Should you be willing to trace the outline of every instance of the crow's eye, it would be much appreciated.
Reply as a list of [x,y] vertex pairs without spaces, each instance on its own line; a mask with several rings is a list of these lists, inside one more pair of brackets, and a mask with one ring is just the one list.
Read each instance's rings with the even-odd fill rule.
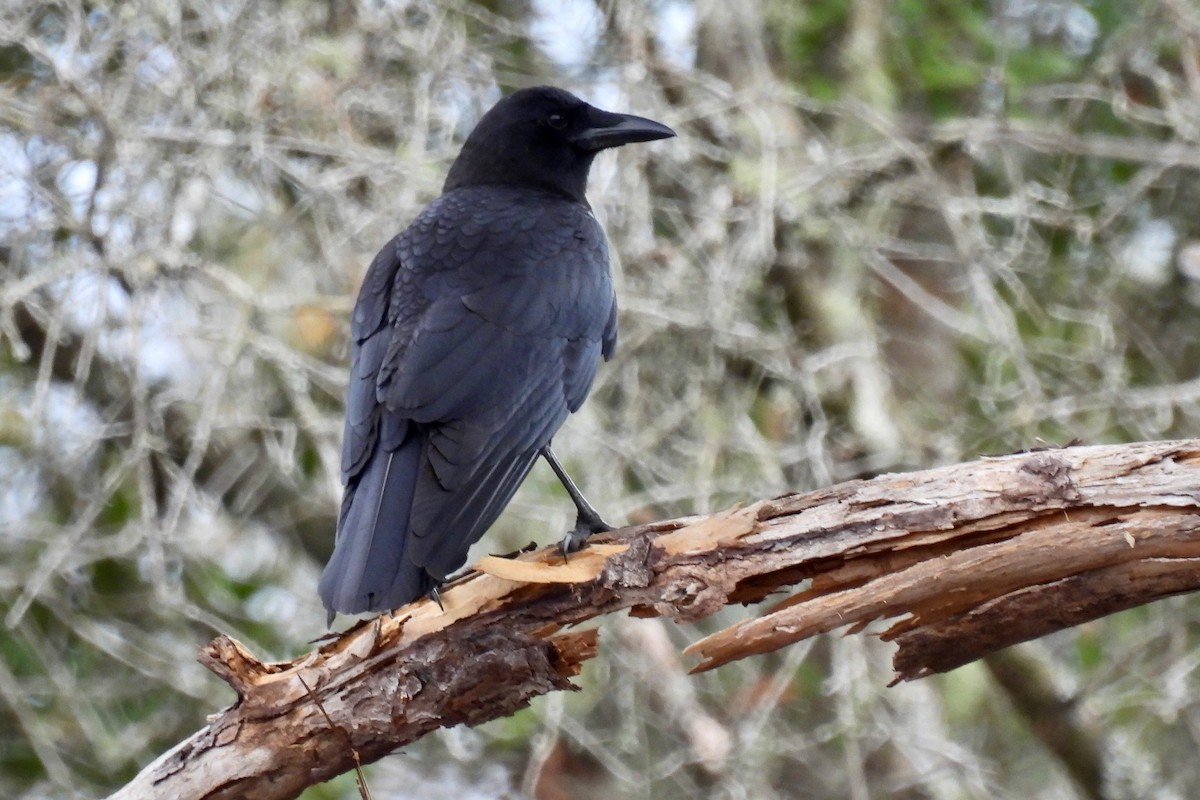
[[547,117],[545,121],[548,126],[556,130],[563,130],[567,125],[567,119],[565,115],[560,113],[552,113]]

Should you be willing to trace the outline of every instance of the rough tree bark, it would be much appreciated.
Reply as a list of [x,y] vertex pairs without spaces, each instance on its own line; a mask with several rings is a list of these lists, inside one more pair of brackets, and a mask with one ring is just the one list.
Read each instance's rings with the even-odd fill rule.
[[237,691],[237,703],[210,718],[208,725],[148,766],[112,798],[292,798],[311,785],[381,757],[439,727],[479,723],[509,714],[550,690],[574,688],[570,680],[597,651],[596,629],[568,629],[591,618],[625,609],[637,616],[665,615],[681,623],[701,619],[727,604],[755,602],[800,583],[800,590],[764,608],[759,615],[691,644],[700,671],[848,625],[852,634],[880,619],[896,620],[878,634],[897,643],[896,680],[909,680],[953,668],[1003,647],[1156,599],[1200,588],[1200,439],[1115,446],[1076,447],[1015,454],[914,473],[886,475],[701,517],[634,527],[606,534],[565,564],[551,547],[510,559],[489,557],[443,592],[444,611],[426,600],[362,623],[290,663],[263,664],[237,642],[222,636],[205,647],[199,658]]

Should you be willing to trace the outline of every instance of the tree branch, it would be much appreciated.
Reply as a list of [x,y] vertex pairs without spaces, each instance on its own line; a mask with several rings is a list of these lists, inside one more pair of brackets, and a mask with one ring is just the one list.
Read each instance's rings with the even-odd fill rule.
[[800,590],[744,622],[706,637],[687,648],[703,670],[848,625],[852,634],[881,619],[896,620],[880,635],[897,643],[896,680],[909,680],[953,668],[1001,648],[1146,602],[1200,587],[1200,439],[1031,452],[839,485],[706,516],[633,527],[603,535],[564,565],[553,547],[509,559],[489,557],[443,591],[444,611],[426,600],[362,623],[304,656],[282,664],[263,664],[232,638],[220,637],[203,649],[200,660],[234,688],[239,700],[200,731],[152,763],[112,798],[287,798],[355,766],[355,753],[369,763],[441,726],[475,724],[508,715],[550,690],[574,688],[570,680],[597,651],[597,630],[564,630],[588,619],[626,609],[636,616],[664,615],[680,622],[702,619],[727,604],[754,602],[799,583]]

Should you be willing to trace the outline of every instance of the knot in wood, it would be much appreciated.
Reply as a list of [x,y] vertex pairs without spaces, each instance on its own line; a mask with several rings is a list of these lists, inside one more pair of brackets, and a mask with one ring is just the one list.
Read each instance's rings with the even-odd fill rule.
[[1025,485],[1005,490],[1002,494],[1006,499],[1024,501],[1058,501],[1075,502],[1082,498],[1072,477],[1072,465],[1053,451],[1044,451],[1032,454],[1021,462],[1018,472],[1032,476],[1038,480],[1035,486]]
[[1042,478],[1053,486],[1055,496],[1060,499],[1073,501],[1080,499],[1080,494],[1071,475],[1073,467],[1064,459],[1052,452],[1042,452],[1032,456],[1023,463],[1021,469],[1026,472]]
[[662,601],[654,604],[656,610],[677,622],[692,621],[707,617],[725,605],[731,587],[719,578],[715,570],[707,570],[701,566],[679,570],[662,592]]

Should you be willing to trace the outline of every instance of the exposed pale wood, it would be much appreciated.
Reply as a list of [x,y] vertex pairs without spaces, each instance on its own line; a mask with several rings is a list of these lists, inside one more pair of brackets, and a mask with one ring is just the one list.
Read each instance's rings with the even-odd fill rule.
[[[235,689],[239,701],[211,718],[207,726],[147,767],[113,798],[286,798],[354,766],[353,752],[369,763],[440,726],[478,723],[512,713],[542,693],[573,687],[569,680],[597,650],[597,631],[563,629],[623,608],[638,616],[664,615],[681,622],[701,619],[727,604],[753,602],[802,583],[760,615],[708,636],[689,647],[703,670],[848,625],[852,633],[880,620],[893,620],[882,636],[897,641],[897,680],[910,679],[957,666],[997,649],[1164,596],[1200,588],[1200,439],[1119,446],[1083,447],[1009,455],[910,474],[887,475],[710,515],[630,528],[606,535],[564,564],[554,547],[519,556],[515,562],[489,558],[480,566],[494,574],[473,572],[443,590],[444,611],[428,600],[365,622],[289,663],[263,664],[237,642],[222,636],[206,647],[200,659]],[[333,721],[334,730],[314,702],[315,693]]]

